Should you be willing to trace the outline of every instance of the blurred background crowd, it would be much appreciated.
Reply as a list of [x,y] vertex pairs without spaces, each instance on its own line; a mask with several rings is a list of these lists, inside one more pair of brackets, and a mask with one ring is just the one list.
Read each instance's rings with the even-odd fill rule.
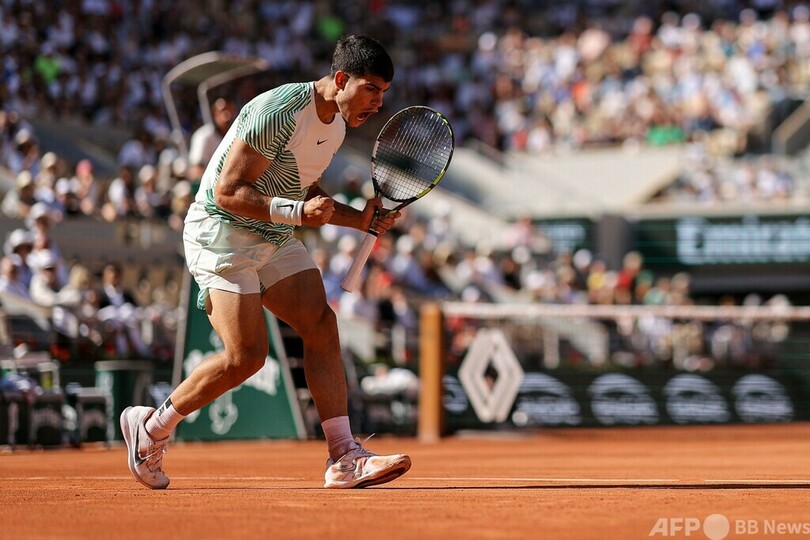
[[[62,257],[52,231],[66,220],[149,221],[178,232],[211,145],[233,117],[234,102],[214,102],[214,124],[204,126],[194,101],[181,103],[184,133],[192,140],[188,156],[179,150],[166,115],[161,86],[163,76],[183,59],[210,50],[264,58],[280,80],[310,80],[325,72],[334,41],[344,33],[367,33],[378,37],[393,54],[397,74],[385,108],[390,112],[405,104],[422,103],[447,113],[462,144],[499,152],[551,154],[598,146],[687,145],[689,158],[677,179],[658,193],[653,200],[710,203],[790,200],[804,196],[809,175],[806,156],[787,157],[771,153],[769,130],[804,99],[810,86],[810,9],[803,3],[778,0],[647,1],[585,0],[574,2],[514,0],[456,0],[445,2],[397,2],[384,0],[304,1],[213,0],[169,3],[150,0],[0,0],[0,164],[12,177],[0,207],[3,216],[18,220],[18,226],[6,232],[0,292],[52,310],[59,335],[114,357],[172,358],[178,279],[144,287],[145,272],[128,274],[115,257],[95,267]],[[609,268],[598,252],[552,250],[542,228],[516,215],[501,248],[463,244],[448,222],[449,207],[426,220],[408,213],[397,229],[377,242],[362,289],[349,295],[338,288],[360,237],[330,228],[300,231],[322,271],[329,300],[339,314],[371,321],[386,337],[381,345],[400,363],[413,353],[419,301],[438,298],[480,302],[689,305],[693,303],[687,274],[653,275],[638,253],[628,253],[621,268]],[[117,174],[100,175],[91,159],[73,161],[41,146],[33,119],[74,122],[125,129],[129,136],[116,151]],[[366,173],[350,166],[341,173],[335,196],[349,203],[370,195]],[[763,299],[752,295],[746,303],[787,302],[787,298]]]

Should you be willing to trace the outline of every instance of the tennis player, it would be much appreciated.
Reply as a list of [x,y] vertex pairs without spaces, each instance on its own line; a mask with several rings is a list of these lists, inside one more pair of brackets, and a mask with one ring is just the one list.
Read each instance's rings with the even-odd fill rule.
[[246,380],[263,367],[270,346],[262,306],[290,325],[303,339],[305,376],[322,424],[329,452],[324,488],[359,488],[388,482],[407,472],[412,462],[406,454],[379,455],[369,452],[351,433],[347,409],[348,396],[335,314],[328,306],[320,273],[302,243],[292,235],[295,226],[319,227],[328,223],[367,231],[371,225],[382,234],[389,230],[401,215],[374,214],[383,204],[379,198],[370,199],[361,211],[335,201],[320,188],[318,181],[344,140],[346,126],[358,127],[381,108],[384,92],[390,88],[394,70],[390,57],[378,42],[366,36],[347,36],[336,43],[330,74],[317,81],[282,85],[257,96],[243,107],[202,175],[201,186],[185,220],[183,236],[186,262],[201,291],[196,306],[205,310],[225,349],[209,357],[188,376],[158,409],[139,406],[126,408],[119,419],[128,449],[128,465],[135,478],[151,489],[164,489],[170,483],[161,466],[170,435],[183,418]]

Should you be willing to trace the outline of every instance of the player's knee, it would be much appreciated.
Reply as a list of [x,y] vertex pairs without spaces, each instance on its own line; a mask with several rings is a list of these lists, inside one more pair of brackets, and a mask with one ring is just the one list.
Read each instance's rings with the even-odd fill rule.
[[264,365],[268,351],[268,343],[255,342],[244,346],[238,351],[231,355],[231,361],[234,368],[242,377],[247,378],[259,371]]
[[311,317],[307,325],[302,331],[302,338],[305,340],[317,339],[332,342],[336,340],[338,334],[337,325],[337,319],[333,310],[326,305],[316,316]]

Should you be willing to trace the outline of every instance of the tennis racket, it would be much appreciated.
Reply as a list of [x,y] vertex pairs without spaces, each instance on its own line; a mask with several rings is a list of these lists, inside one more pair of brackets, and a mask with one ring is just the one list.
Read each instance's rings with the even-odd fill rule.
[[[454,148],[454,137],[451,125],[445,116],[433,109],[423,106],[410,106],[398,112],[388,120],[379,133],[373,148],[371,162],[371,177],[376,195],[400,204],[388,212],[392,214],[424,196],[434,188],[443,177],[450,163]],[[364,266],[371,252],[378,234],[373,228],[374,219],[372,225],[364,239],[347,274],[340,285],[342,289],[351,292],[357,287]]]

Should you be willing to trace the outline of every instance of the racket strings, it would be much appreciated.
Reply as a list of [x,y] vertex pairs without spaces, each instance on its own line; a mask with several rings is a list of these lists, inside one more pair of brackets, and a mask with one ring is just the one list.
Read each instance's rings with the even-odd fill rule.
[[402,201],[416,197],[432,187],[441,176],[450,161],[453,146],[452,133],[444,120],[438,114],[420,111],[415,115],[403,115],[400,121],[388,125],[379,138],[376,147],[374,159],[374,176],[383,195],[394,201]]

